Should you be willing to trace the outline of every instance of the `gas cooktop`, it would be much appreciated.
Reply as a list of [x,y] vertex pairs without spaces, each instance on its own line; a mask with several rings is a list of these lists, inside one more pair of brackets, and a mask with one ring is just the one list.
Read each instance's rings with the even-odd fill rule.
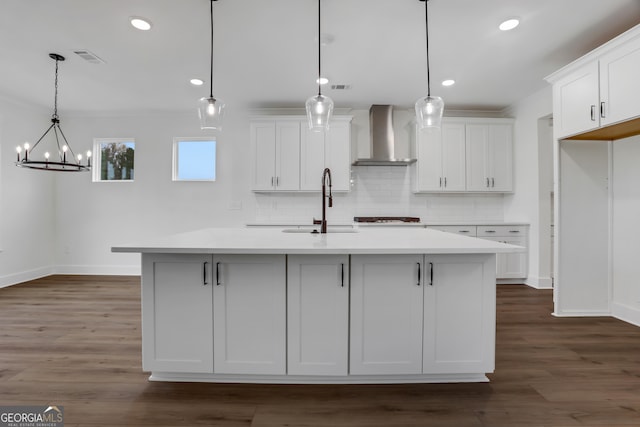
[[359,223],[419,223],[421,218],[417,217],[413,217],[393,216],[360,216],[358,217],[354,217],[354,222]]

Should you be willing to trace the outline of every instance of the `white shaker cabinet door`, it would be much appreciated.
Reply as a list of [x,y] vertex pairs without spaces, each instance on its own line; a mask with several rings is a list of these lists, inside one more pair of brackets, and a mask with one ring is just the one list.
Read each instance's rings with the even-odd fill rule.
[[598,61],[593,61],[553,84],[554,135],[559,138],[573,135],[595,129],[600,126],[599,101],[599,66]]
[[640,106],[638,102],[638,94],[640,94],[640,80],[637,75],[640,68],[640,37],[637,37],[604,56],[600,60],[600,124],[604,126],[640,116]]
[[495,340],[495,255],[429,255],[425,257],[424,304],[424,350],[423,373],[453,373],[492,372],[494,368]]
[[143,370],[150,371],[205,373],[213,373],[212,279],[211,272],[212,259],[210,255],[142,254],[142,286]]
[[284,255],[215,255],[213,269],[214,283],[213,287],[214,313],[214,372],[225,374],[286,374],[286,272]]
[[349,255],[288,255],[288,276],[287,306],[288,318],[288,375],[348,375],[349,270]]
[[423,271],[423,255],[351,255],[351,309],[350,374],[420,374],[422,369],[422,329],[423,295],[422,275]]

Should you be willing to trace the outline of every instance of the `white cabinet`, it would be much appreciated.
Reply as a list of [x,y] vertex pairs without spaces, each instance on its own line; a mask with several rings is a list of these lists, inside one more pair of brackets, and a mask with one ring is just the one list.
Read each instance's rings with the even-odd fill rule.
[[271,192],[320,191],[322,171],[327,167],[332,170],[332,191],[350,191],[351,117],[345,116],[337,116],[333,118],[330,130],[326,132],[313,132],[308,129],[305,118],[297,116],[264,116],[252,119],[250,126],[253,177],[252,182],[252,191]]
[[148,371],[203,373],[213,373],[213,345],[211,255],[188,255],[142,254],[142,304],[143,370]]
[[287,330],[288,364],[287,373],[291,375],[348,375],[349,271],[349,255],[289,255],[287,266],[288,289],[287,294]]
[[494,371],[495,337],[495,288],[493,255],[477,255],[454,256],[446,255],[426,255],[425,260],[426,276],[424,282],[424,330],[423,353],[423,373],[453,373],[490,372]]
[[453,123],[442,123],[441,128],[431,128],[420,130],[416,125],[416,154],[417,160],[415,168],[414,192],[432,192],[465,191],[465,123]]
[[[528,246],[527,237],[527,228],[524,226],[504,226],[477,226],[477,237],[489,240],[526,247]],[[496,258],[496,278],[501,279],[517,279],[526,278],[528,274],[528,257],[527,252],[516,252],[514,253],[508,253],[498,254]]]
[[229,374],[286,374],[286,261],[284,255],[215,255],[214,260],[213,310],[214,340],[214,372]]
[[567,136],[591,130],[599,127],[599,114],[597,110],[599,106],[599,71],[598,62],[594,61],[568,75],[554,84],[553,89],[554,130],[558,135]]
[[440,128],[420,130],[416,127],[416,153],[417,161],[414,167],[414,192],[509,192],[513,190],[513,121],[509,119],[467,118],[444,118]]
[[351,303],[350,374],[356,375],[367,374],[417,374],[422,372],[422,336],[423,290],[420,273],[423,269],[423,255],[351,255]]
[[323,132],[313,132],[303,125],[302,129],[300,189],[306,191],[321,191],[321,178],[324,168],[330,168],[332,176],[332,191],[350,191],[350,161],[351,119],[333,117],[329,131]]
[[466,191],[507,192],[513,190],[513,173],[512,169],[513,159],[512,148],[513,128],[512,124],[466,124],[466,151],[467,157],[466,168]]
[[636,29],[625,33],[587,56],[546,78],[553,84],[554,131],[558,138],[569,137],[635,118],[640,116],[640,108],[635,95],[640,92],[640,81],[637,77],[637,71],[640,67],[640,31]]
[[250,128],[253,157],[252,161],[253,167],[253,190],[260,191],[290,191],[299,190],[300,186],[300,122],[293,120],[264,120],[251,123]]

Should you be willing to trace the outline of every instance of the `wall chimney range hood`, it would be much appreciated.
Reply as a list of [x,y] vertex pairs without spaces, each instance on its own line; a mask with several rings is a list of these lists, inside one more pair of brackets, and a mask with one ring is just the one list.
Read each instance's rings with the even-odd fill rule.
[[393,106],[389,105],[372,105],[369,112],[370,128],[371,158],[365,159],[359,159],[352,163],[353,166],[405,166],[416,162],[416,159],[399,159],[395,158],[394,148],[395,144],[393,125]]

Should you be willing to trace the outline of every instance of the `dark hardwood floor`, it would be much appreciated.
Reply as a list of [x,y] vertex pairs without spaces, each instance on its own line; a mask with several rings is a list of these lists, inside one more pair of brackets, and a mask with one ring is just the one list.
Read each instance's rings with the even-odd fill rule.
[[487,384],[361,385],[258,385],[148,382],[146,373],[141,372],[140,302],[139,277],[53,276],[0,290],[0,405],[39,405],[54,404],[64,406],[66,427],[85,426],[375,426],[499,427],[540,426],[640,426],[640,329],[612,318],[552,318],[552,293],[515,285],[498,285],[496,370]]

